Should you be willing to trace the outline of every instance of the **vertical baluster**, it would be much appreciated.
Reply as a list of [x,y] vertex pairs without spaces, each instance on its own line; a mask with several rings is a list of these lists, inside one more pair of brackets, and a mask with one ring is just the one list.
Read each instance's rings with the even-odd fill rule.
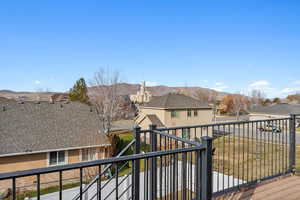
[[230,157],[230,152],[231,140],[230,136],[231,134],[231,130],[230,126],[231,126],[229,123],[228,128],[228,171],[227,182],[227,186],[228,190],[230,187],[230,183],[229,185],[230,179],[230,175],[229,177],[230,173],[230,168],[231,170],[230,162],[231,158]]
[[182,175],[181,173],[182,179],[182,200],[186,200],[186,196],[187,192],[186,190],[187,186],[186,184],[187,180],[187,153],[183,153],[182,156],[183,157],[182,162]]
[[37,200],[40,200],[40,174],[37,174]]
[[62,171],[59,171],[59,199],[62,200],[62,192],[63,188],[62,179]]
[[176,191],[176,172],[175,174],[176,170],[176,159],[175,155],[172,155],[173,164],[172,169],[172,199],[176,199],[176,193],[175,195]]
[[[220,141],[221,141],[222,133],[220,131],[220,127],[218,124],[217,129],[217,141],[218,141],[216,150],[218,151],[217,154],[217,169],[218,167],[217,174],[217,191],[221,190],[220,189],[220,166],[221,160],[220,162],[221,158],[220,160],[221,150],[222,152]],[[212,128],[214,131],[214,126]]]
[[80,200],[84,199],[83,198],[83,193],[82,195],[83,191],[83,170],[84,169],[80,168]]
[[195,171],[195,182],[194,189],[196,197],[196,200],[201,200],[202,196],[202,192],[204,192],[201,190],[202,186],[201,177],[202,179],[202,161],[200,160],[204,159],[201,157],[201,151],[203,151],[204,150],[199,150],[196,152],[196,156]]
[[[233,125],[233,177],[235,177],[235,166],[236,162],[235,155],[235,148],[236,134],[236,127],[234,123]],[[233,178],[232,180],[233,185],[232,183],[233,188],[235,186],[235,182]]]
[[[255,159],[254,150],[254,124],[255,123],[251,122],[251,133],[252,147],[252,166],[251,177],[252,175],[251,181],[255,180],[254,179],[254,163]],[[257,129],[256,130],[257,132]]]
[[115,169],[116,177],[115,175],[116,179],[115,182],[116,186],[115,195],[115,199],[118,200],[119,198],[119,194],[118,196],[119,190],[119,186],[118,175],[119,177],[118,168],[118,161],[115,165]]
[[242,148],[242,166],[241,171],[242,169],[242,173],[241,177],[242,175],[242,180],[245,180],[245,123],[242,123],[242,130],[243,128],[242,132],[243,136],[242,134],[242,144],[241,142]]
[[12,178],[12,200],[16,200],[16,178],[14,178],[16,177]]

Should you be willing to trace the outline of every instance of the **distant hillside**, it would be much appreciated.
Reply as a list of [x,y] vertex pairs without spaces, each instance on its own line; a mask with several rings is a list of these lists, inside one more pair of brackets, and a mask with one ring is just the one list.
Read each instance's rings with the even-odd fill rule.
[[[146,87],[147,91],[150,91],[151,94],[155,96],[161,96],[171,92],[176,92],[185,90],[186,92],[190,94],[190,96],[196,97],[196,92],[199,90],[203,92],[207,92],[207,93],[212,91],[217,92],[218,96],[223,96],[227,94],[227,93],[222,92],[218,92],[214,90],[208,88],[196,87],[172,87],[161,85],[159,86],[150,86]],[[140,84],[136,84],[120,83],[119,86],[120,91],[121,95],[127,95],[136,94],[140,87]],[[94,88],[90,88],[90,91],[94,90],[92,89]]]
[[[59,99],[65,97],[67,93],[45,92],[17,92],[9,90],[0,90],[0,97],[4,97],[4,98],[16,100],[31,101],[49,101],[50,97],[54,94],[55,99]],[[159,86],[156,86],[146,87],[147,90],[150,91],[153,96],[159,96],[172,92],[184,91],[188,93],[191,97],[196,97],[196,92],[199,90],[203,92],[207,92],[207,93],[211,91],[217,92],[218,96],[222,97],[223,96],[227,94],[223,92],[218,92],[214,90],[206,88],[198,87],[170,87],[162,85]],[[136,94],[140,87],[140,85],[136,84],[120,83],[119,85],[120,95],[127,95]],[[94,87],[92,87],[88,89],[92,92],[93,88]]]
[[32,101],[38,101],[36,100],[43,101],[49,101],[50,97],[56,93],[50,92],[17,92],[9,90],[0,90],[0,97],[12,100]]

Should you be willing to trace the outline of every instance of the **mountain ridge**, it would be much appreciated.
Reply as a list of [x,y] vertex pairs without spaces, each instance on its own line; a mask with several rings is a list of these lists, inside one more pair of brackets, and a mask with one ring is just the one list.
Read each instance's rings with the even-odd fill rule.
[[[200,87],[198,86],[192,86],[188,87],[188,86],[177,87],[162,85],[158,85],[156,86],[146,86],[146,90],[150,92],[153,96],[160,96],[164,95],[168,93],[177,92],[184,92],[191,96],[195,98],[197,97],[197,92],[200,91],[209,93],[210,92],[214,92],[218,95],[216,96],[221,96],[221,97],[229,93],[221,92],[212,89]],[[5,89],[2,90],[0,90],[0,97],[3,97],[9,99],[29,101],[34,101],[38,100],[43,101],[48,101],[52,95],[62,92],[36,92],[20,91],[22,92]],[[120,95],[132,95],[137,93],[141,86],[140,84],[120,83],[119,84]],[[93,90],[93,87],[89,87],[89,90]]]

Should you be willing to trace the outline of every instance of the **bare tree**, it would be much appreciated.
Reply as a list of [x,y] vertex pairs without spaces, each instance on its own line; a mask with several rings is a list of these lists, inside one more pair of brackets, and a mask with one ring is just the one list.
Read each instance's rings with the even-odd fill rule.
[[248,98],[240,94],[236,94],[232,96],[232,106],[233,112],[234,112],[236,116],[236,120],[239,120],[241,110],[242,111],[243,111],[247,110],[249,103]]
[[265,98],[266,95],[265,94],[263,91],[257,89],[253,89],[251,92],[251,103],[255,105],[261,104]]
[[120,111],[120,107],[118,99],[119,95],[119,86],[120,80],[118,71],[111,72],[109,69],[105,70],[101,67],[95,74],[93,79],[91,82],[92,87],[89,92],[89,96],[91,103],[95,105],[99,119],[100,128],[100,132],[107,136],[112,146],[111,152],[112,156],[115,154],[116,148],[115,140],[115,136],[111,134],[112,123],[117,117]]

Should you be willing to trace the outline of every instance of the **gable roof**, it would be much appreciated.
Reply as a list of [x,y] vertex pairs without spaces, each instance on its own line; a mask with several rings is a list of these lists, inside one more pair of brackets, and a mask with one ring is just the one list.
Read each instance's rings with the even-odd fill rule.
[[[15,102],[0,102],[0,156],[2,155],[22,153],[47,151],[61,149],[66,149],[82,147],[101,146],[110,145],[107,137],[99,132],[100,128],[97,115],[94,107],[76,102],[66,103],[59,103],[51,104],[48,102],[33,103],[35,102],[26,102],[22,104]],[[120,130],[122,125],[117,125],[112,128],[113,129]]]
[[250,113],[268,114],[282,115],[299,114],[300,114],[300,106],[299,104],[295,104],[279,103],[281,104],[276,104],[268,106],[261,106],[263,105],[252,107],[254,108],[250,109]]
[[150,114],[145,116],[150,120],[153,125],[157,125],[158,128],[163,127],[164,127],[164,125],[158,117],[154,114]]
[[169,109],[179,109],[198,108],[205,108],[209,109],[213,108],[206,103],[201,103],[200,101],[188,96],[181,94],[170,93],[162,96],[158,96],[152,97],[150,101],[146,104],[141,107],[145,107],[160,108]]

